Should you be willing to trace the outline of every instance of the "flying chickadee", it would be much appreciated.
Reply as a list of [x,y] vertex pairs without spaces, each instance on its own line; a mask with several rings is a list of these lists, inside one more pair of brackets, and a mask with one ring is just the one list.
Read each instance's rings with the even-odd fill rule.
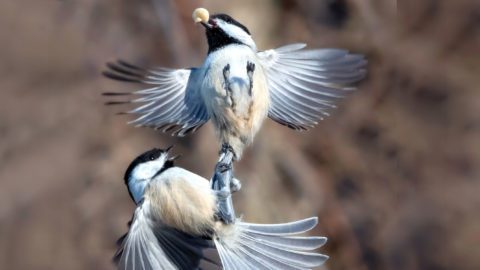
[[174,158],[169,157],[169,149],[152,149],[138,156],[130,165],[125,174],[125,182],[132,198],[137,205],[127,234],[119,240],[119,248],[115,256],[119,269],[152,269],[180,269],[185,270],[198,269],[201,262],[217,262],[203,254],[205,249],[214,248],[218,252],[221,264],[225,270],[274,269],[310,269],[321,265],[329,257],[313,252],[328,240],[323,237],[298,236],[298,234],[309,231],[317,225],[317,218],[311,218],[283,224],[255,224],[238,221],[229,225],[216,221],[216,200],[221,194],[210,189],[208,180],[187,170],[174,166]]
[[136,119],[130,122],[136,125],[150,127],[181,136],[196,130],[211,119],[223,147],[222,151],[231,150],[237,160],[241,157],[244,148],[252,142],[262,123],[267,116],[277,122],[295,130],[305,130],[312,127],[329,114],[330,109],[335,108],[335,102],[355,89],[351,85],[364,77],[366,61],[362,55],[353,54],[341,49],[304,49],[307,45],[299,43],[259,52],[248,28],[226,14],[217,14],[210,16],[206,9],[200,8],[194,11],[193,16],[195,23],[201,23],[205,28],[208,45],[208,54],[202,66],[193,68],[177,69],[158,68],[150,69],[143,69],[122,61],[106,64],[110,69],[103,74],[114,79],[147,84],[153,87],[129,93],[105,93],[105,95],[134,95],[129,101],[115,101],[108,104],[136,103],[138,107],[126,113],[137,115]]

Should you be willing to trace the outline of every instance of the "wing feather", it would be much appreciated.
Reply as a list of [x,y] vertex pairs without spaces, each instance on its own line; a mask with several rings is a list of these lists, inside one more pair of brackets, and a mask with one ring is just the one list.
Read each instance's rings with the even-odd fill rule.
[[271,103],[269,110],[269,117],[275,121],[296,130],[305,130],[315,125],[326,116],[328,116],[331,109],[336,107],[335,103],[355,89],[352,85],[365,77],[366,73],[365,67],[367,62],[363,55],[353,54],[341,49],[304,49],[306,45],[300,43],[287,45],[276,49],[264,51],[257,54],[263,67],[266,71]]
[[[128,123],[131,124],[154,128],[165,132],[174,130],[172,135],[180,136],[184,136],[189,133],[193,132],[209,120],[209,116],[199,92],[198,83],[202,70],[197,68],[187,69],[179,69],[157,68],[147,70],[133,65],[119,59],[116,63],[107,63],[108,70],[102,74],[112,79],[123,81],[154,85],[155,86],[127,93],[117,92],[103,93],[107,96],[132,96],[131,100],[107,102],[107,104],[123,104],[127,103],[140,104],[133,109],[124,113],[131,114],[138,116],[133,120]],[[169,129],[165,129],[166,125]]]
[[149,213],[149,206],[148,202],[142,202],[137,208],[130,224],[129,232],[119,240],[119,248],[114,259],[119,269],[126,270],[186,270],[197,269],[202,260],[216,263],[203,255],[203,250],[209,248],[213,248],[213,244],[209,241],[199,237],[194,237],[154,221]]
[[269,270],[282,269],[302,270],[315,268],[323,264],[328,258],[328,256],[315,252],[314,250],[324,245],[327,239],[323,237],[296,236],[299,234],[309,231],[317,225],[318,219],[314,217],[289,223],[279,224],[257,224],[238,222],[230,227],[226,227],[218,232],[214,239],[224,270],[263,269]]

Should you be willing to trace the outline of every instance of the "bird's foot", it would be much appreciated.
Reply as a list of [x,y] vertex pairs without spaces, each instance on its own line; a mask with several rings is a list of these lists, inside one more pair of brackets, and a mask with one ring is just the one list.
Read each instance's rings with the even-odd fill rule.
[[231,194],[232,190],[236,191],[240,189],[239,181],[233,178],[233,168],[232,164],[235,156],[233,149],[229,144],[224,143],[220,152],[220,158],[215,167],[215,171],[211,183],[211,188],[217,195],[217,211],[216,218],[227,224],[233,223],[235,220],[235,211],[233,205]]
[[[231,163],[225,163],[219,162],[216,164],[215,171],[216,175],[219,177],[215,177],[214,180],[217,181],[216,187],[219,188],[225,187],[226,185],[224,177],[222,177],[226,172],[231,171],[233,167]],[[236,192],[240,190],[242,186],[240,180],[232,177],[230,180],[229,188],[230,186],[230,192],[232,193]],[[223,189],[221,190],[215,190],[218,191],[222,191],[223,193]],[[219,184],[218,181],[222,181]],[[230,176],[232,175],[231,173]]]
[[239,182],[241,181],[235,178],[232,178],[230,184],[230,189],[231,193],[234,193],[240,190],[242,186],[241,182]]
[[222,200],[226,200],[227,199],[231,196],[231,192],[227,190],[218,190],[214,191],[214,192],[218,199]]
[[230,224],[235,222],[235,212],[234,210],[230,191],[226,190],[217,190],[215,191],[214,191],[217,198],[217,210],[215,214],[215,219],[219,221],[221,221],[226,224]]
[[255,68],[255,64],[251,62],[247,62],[247,67],[246,65],[247,73],[247,74],[249,78],[249,84],[250,82],[249,89],[249,95],[252,96],[253,82],[253,75]]
[[225,224],[230,224],[235,223],[236,217],[231,215],[231,214],[219,211],[214,214],[214,218],[216,221],[220,221],[224,223]]
[[227,64],[223,69],[224,86],[224,88],[227,92],[230,91],[230,84],[229,80],[230,72],[230,64]]
[[222,174],[232,169],[232,167],[233,167],[231,163],[228,163],[218,162],[216,165],[215,171]]
[[226,154],[229,152],[233,155],[233,160],[237,160],[237,156],[233,148],[230,144],[226,143],[223,143],[221,149],[219,153],[219,155]]
[[232,177],[232,173],[233,169],[232,161],[230,158],[230,160],[224,156],[225,157],[220,160],[219,160],[215,166],[214,176],[213,176],[211,185],[213,190],[217,191],[224,190],[229,190]]

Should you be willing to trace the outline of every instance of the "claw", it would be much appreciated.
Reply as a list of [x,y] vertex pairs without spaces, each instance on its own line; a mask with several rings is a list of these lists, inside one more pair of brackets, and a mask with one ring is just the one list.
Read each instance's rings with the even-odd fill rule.
[[220,163],[222,162],[218,163],[217,163],[216,167],[216,171],[223,174],[224,173],[227,171],[232,169],[232,164],[224,163]]
[[235,156],[233,149],[228,143],[224,143],[220,152],[220,158],[215,167],[215,171],[211,181],[211,187],[217,196],[217,212],[215,218],[218,220],[228,224],[235,222],[235,211],[233,205],[231,194],[231,190],[238,191],[240,188],[239,181],[234,179],[232,175],[233,171],[233,163]]
[[237,156],[232,146],[227,143],[223,143],[222,146],[221,151],[220,149],[219,155],[230,152],[231,153],[233,154],[233,159],[236,160],[237,160]]

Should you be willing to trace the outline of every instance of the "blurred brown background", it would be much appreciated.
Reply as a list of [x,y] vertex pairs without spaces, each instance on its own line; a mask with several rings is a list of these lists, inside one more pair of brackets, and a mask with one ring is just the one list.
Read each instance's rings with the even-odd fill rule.
[[309,132],[297,133],[269,120],[236,168],[236,175],[243,180],[244,188],[235,198],[238,211],[250,222],[282,222],[314,215],[319,215],[320,223],[315,233],[328,236],[330,242],[321,250],[331,256],[324,269],[480,269],[480,91],[480,1],[452,0],[399,1],[354,0],[295,1],[291,0],[246,1],[90,0],[21,0],[0,2],[0,269],[113,269],[111,262],[116,239],[124,233],[134,207],[122,179],[125,168],[138,153],[155,146],[177,145],[176,152],[185,154],[178,164],[207,177],[211,175],[218,149],[210,124],[192,136],[182,139],[126,125],[127,118],[113,115],[122,108],[105,107],[101,91],[132,90],[140,86],[109,81],[99,75],[106,61],[122,58],[137,64],[179,67],[200,65],[207,51],[203,28],[192,24],[191,13],[199,5],[212,11],[229,13],[249,27],[259,48],[264,49],[295,42],[307,42],[312,47],[340,47],[366,54],[369,60],[369,75],[356,93],[342,102],[334,115]]

